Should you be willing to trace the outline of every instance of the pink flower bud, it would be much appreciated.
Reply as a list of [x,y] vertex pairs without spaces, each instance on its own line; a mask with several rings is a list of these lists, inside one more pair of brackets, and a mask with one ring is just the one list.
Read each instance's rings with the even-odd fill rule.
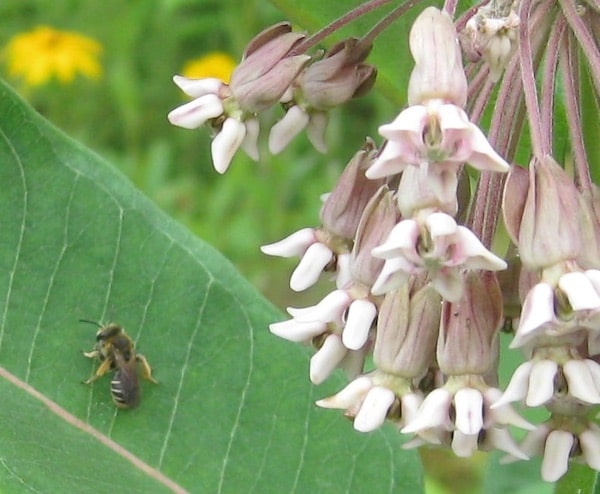
[[377,336],[374,349],[374,361],[378,369],[388,374],[409,378],[421,378],[432,364],[435,357],[435,347],[438,333],[441,311],[441,298],[437,292],[427,285],[412,294],[409,282],[405,283],[401,288],[386,295],[380,308],[377,326]]
[[502,297],[498,283],[494,273],[469,271],[465,274],[463,298],[458,302],[445,302],[442,311],[440,330],[437,348],[437,357],[440,370],[447,375],[477,374],[482,375],[488,373],[496,364],[498,349],[498,333],[502,323]]
[[383,266],[384,261],[375,257],[371,253],[374,248],[385,240],[398,220],[398,213],[392,193],[387,186],[382,186],[365,207],[358,226],[351,258],[351,270],[354,281],[359,282],[371,288]]
[[461,53],[454,25],[448,14],[433,7],[427,7],[416,19],[411,29],[409,41],[411,52],[415,61],[415,66],[409,80],[408,101],[410,105],[421,104],[428,100],[439,99],[464,108],[467,95],[467,80],[463,69]]

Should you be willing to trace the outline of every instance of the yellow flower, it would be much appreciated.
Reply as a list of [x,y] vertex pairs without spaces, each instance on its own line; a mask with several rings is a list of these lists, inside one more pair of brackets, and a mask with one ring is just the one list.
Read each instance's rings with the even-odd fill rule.
[[191,79],[212,78],[218,78],[227,84],[236,65],[236,63],[233,58],[227,54],[220,52],[212,52],[202,57],[188,61],[184,66],[182,73],[183,76]]
[[10,76],[23,78],[26,84],[30,86],[37,86],[48,83],[55,75],[59,82],[66,84],[72,82],[78,73],[88,78],[95,79],[101,75],[102,71],[98,59],[103,47],[95,40],[74,32],[60,31],[47,26],[38,26],[34,30],[16,35],[9,42],[4,50]]

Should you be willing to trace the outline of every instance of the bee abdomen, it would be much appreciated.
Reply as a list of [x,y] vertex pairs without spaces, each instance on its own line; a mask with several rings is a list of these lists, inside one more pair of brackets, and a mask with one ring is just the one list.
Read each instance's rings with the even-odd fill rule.
[[120,371],[117,371],[112,378],[110,386],[111,395],[115,405],[121,408],[132,408],[138,405],[139,401],[139,390],[132,388],[128,389],[124,382]]

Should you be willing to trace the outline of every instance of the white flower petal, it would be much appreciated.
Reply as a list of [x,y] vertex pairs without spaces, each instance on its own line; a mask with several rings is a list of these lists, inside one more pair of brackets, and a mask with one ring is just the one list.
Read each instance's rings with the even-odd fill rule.
[[465,434],[458,430],[453,433],[451,448],[455,455],[462,458],[471,457],[478,449],[478,434]]
[[400,256],[405,256],[410,253],[410,260],[421,260],[416,250],[416,244],[420,234],[418,223],[414,220],[408,219],[400,222],[393,227],[384,243],[372,249],[372,256],[383,259],[391,259]]
[[600,297],[589,278],[582,272],[570,272],[561,276],[558,284],[560,288],[566,295],[572,308],[576,311],[581,310],[600,309]]
[[443,212],[436,212],[427,216],[425,222],[433,240],[439,237],[452,235],[457,231],[458,225],[453,217]]
[[243,142],[242,141],[241,147],[248,156],[255,161],[259,160],[258,138],[260,129],[260,125],[258,119],[254,118],[249,119],[245,120],[246,130],[246,135]]
[[273,126],[269,134],[268,145],[270,152],[275,155],[281,152],[291,141],[298,134],[306,127],[309,121],[309,115],[303,109],[296,105],[288,109],[284,117]]
[[442,427],[446,429],[450,429],[451,425],[449,417],[449,409],[452,398],[452,394],[447,390],[443,388],[437,388],[428,394],[425,398],[419,410],[418,415],[405,426],[401,431],[403,433],[412,433],[429,428]]
[[370,330],[377,314],[377,308],[373,303],[367,300],[355,300],[350,304],[346,321],[342,335],[343,342],[346,347],[353,350],[357,350],[364,346],[367,341]]
[[563,370],[568,386],[568,393],[572,396],[586,403],[592,404],[596,404],[600,403],[600,394],[597,389],[591,372],[587,364],[582,360],[577,360],[573,359],[568,361],[563,364]]
[[568,463],[572,446],[573,446],[574,439],[571,433],[561,430],[553,430],[547,437],[544,450],[544,454],[542,462],[541,474],[543,479],[548,482],[554,482],[561,478],[568,470]]
[[457,390],[454,397],[455,413],[456,415],[455,422],[456,429],[466,435],[477,435],[481,430],[483,426],[483,398],[480,391],[472,388],[465,388]]
[[354,420],[354,429],[361,432],[369,432],[374,430],[381,426],[385,421],[386,416],[390,406],[394,403],[395,395],[390,389],[378,386],[374,386],[367,394],[359,411]]
[[293,291],[302,291],[314,285],[318,280],[325,267],[330,263],[333,258],[333,253],[327,246],[318,242],[313,244],[307,249],[300,262],[292,274],[290,281],[290,286]]
[[395,258],[386,260],[380,273],[371,288],[371,293],[374,295],[382,295],[392,290],[399,288],[407,282],[409,277],[407,263],[403,258]]
[[524,302],[518,328],[510,347],[514,348],[522,345],[526,342],[533,332],[539,329],[543,326],[555,320],[554,303],[554,291],[552,285],[545,283],[537,283],[528,293]]
[[579,441],[585,461],[592,468],[596,470],[600,470],[600,432],[596,429],[588,429],[579,435]]
[[299,322],[341,322],[343,314],[352,300],[346,291],[342,290],[335,290],[324,297],[317,305],[304,308],[287,308],[288,313],[294,317]]
[[270,323],[269,328],[272,334],[293,342],[306,342],[319,335],[324,333],[327,327],[327,323],[318,322],[304,323],[300,323],[293,319],[271,324]]
[[192,97],[197,98],[209,94],[217,95],[220,89],[225,85],[224,82],[216,78],[211,78],[193,79],[177,75],[176,74],[173,78],[174,83],[188,95]]
[[512,437],[507,429],[503,428],[493,427],[485,431],[485,443],[500,451],[504,451],[513,457],[523,460],[529,460],[529,457],[521,450]]
[[214,167],[217,172],[221,174],[226,172],[235,154],[241,145],[246,135],[246,128],[244,123],[234,118],[227,118],[223,124],[221,130],[214,138],[211,145],[211,151]]
[[334,395],[317,401],[316,405],[322,408],[347,409],[355,406],[363,401],[366,394],[373,386],[373,384],[370,378],[365,376],[361,376],[348,384],[348,385],[336,394]]
[[486,248],[484,246],[476,235],[469,229],[460,225],[456,234],[456,252],[453,257],[457,256],[455,262],[459,262],[467,267],[471,269],[479,269],[492,271],[503,270],[507,268],[507,263],[502,259],[494,254]]
[[267,255],[283,257],[288,258],[286,257],[302,256],[306,251],[310,245],[317,241],[315,234],[315,230],[312,228],[304,228],[277,242],[259,247],[261,251]]
[[217,117],[223,114],[224,109],[221,100],[216,96],[212,94],[207,94],[178,107],[171,111],[167,116],[170,123],[177,126],[188,129],[194,129],[203,125],[206,121]]
[[321,112],[315,111],[311,113],[306,130],[308,139],[312,143],[316,150],[322,153],[327,153],[327,144],[325,140],[325,132],[329,118],[327,112]]
[[490,409],[495,409],[503,406],[509,403],[523,400],[527,395],[531,371],[533,367],[533,362],[527,361],[519,366],[514,372],[508,385],[501,398],[491,405]]
[[542,405],[551,399],[554,394],[554,379],[558,369],[558,365],[555,361],[549,360],[542,360],[534,363],[531,371],[527,396],[525,401],[527,406],[532,407],[536,407]]
[[343,344],[339,335],[335,334],[328,335],[320,349],[314,354],[310,361],[310,369],[309,373],[312,384],[321,384],[335,369],[345,356],[347,351]]
[[337,257],[336,272],[336,288],[341,289],[346,288],[353,280],[351,268],[351,260],[352,256],[351,253],[347,253],[343,254],[339,254]]

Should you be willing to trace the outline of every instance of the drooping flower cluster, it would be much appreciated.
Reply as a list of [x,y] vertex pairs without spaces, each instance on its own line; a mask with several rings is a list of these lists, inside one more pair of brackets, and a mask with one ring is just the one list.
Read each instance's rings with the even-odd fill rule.
[[173,80],[185,93],[195,99],[168,113],[169,121],[175,125],[190,129],[198,128],[208,122],[216,133],[212,143],[212,156],[215,169],[224,174],[240,146],[253,160],[258,160],[259,114],[280,102],[286,107],[286,115],[270,130],[269,147],[274,154],[284,149],[294,136],[306,127],[309,138],[318,150],[326,151],[324,136],[327,119],[327,111],[371,89],[375,76],[374,67],[363,62],[370,49],[353,39],[348,39],[336,45],[321,58],[311,56],[299,50],[306,35],[292,31],[290,23],[280,23],[263,31],[250,42],[239,65],[234,70],[229,83],[215,78],[191,79],[176,75]]
[[[303,229],[261,249],[268,255],[301,258],[289,281],[293,291],[307,290],[325,273],[335,280],[335,288],[313,307],[288,307],[289,319],[271,324],[270,329],[276,336],[315,347],[309,366],[310,381],[318,385],[341,367],[351,382],[334,395],[316,401],[319,407],[344,410],[358,431],[370,432],[390,420],[408,437],[405,448],[427,445],[448,446],[457,456],[471,456],[475,451],[494,449],[506,452],[505,462],[543,455],[542,478],[551,482],[563,476],[572,457],[600,471],[600,428],[595,418],[600,399],[600,195],[591,180],[582,127],[577,78],[572,75],[580,60],[575,39],[590,56],[589,70],[594,81],[600,81],[600,46],[593,34],[600,32],[600,14],[595,9],[576,9],[572,1],[497,1],[469,11],[454,23],[449,11],[428,7],[416,18],[407,41],[415,64],[408,81],[407,105],[393,121],[378,127],[384,143],[378,148],[370,138],[353,157],[322,206],[319,227]],[[192,81],[176,78],[178,85],[197,99],[170,113],[171,122],[192,128],[209,120],[218,133],[212,145],[216,170],[224,172],[238,146],[246,148],[251,133],[250,155],[256,157],[257,113],[279,101],[287,111],[268,136],[270,151],[277,154],[304,127],[317,150],[325,151],[324,130],[328,110],[366,91],[373,83],[375,69],[365,63],[372,41],[349,39],[334,46],[317,62],[302,53],[303,35],[291,32],[288,25],[278,25],[255,38],[228,86],[214,80]],[[572,175],[553,158],[554,97],[557,66],[563,70],[562,88],[570,133]],[[500,328],[515,327],[511,348],[521,348],[526,360],[515,371],[504,392],[499,388]],[[527,115],[531,140],[529,169],[513,162]],[[541,425],[532,425],[514,410],[513,402],[526,407],[545,407],[551,417]],[[510,241],[505,260],[490,251],[499,219],[503,218]],[[498,83],[488,136],[477,125]],[[512,438],[512,427],[529,431],[520,445]],[[229,138],[225,124],[232,119],[239,130],[236,140]],[[539,62],[545,54],[544,77],[536,78]],[[470,199],[470,185],[476,183],[474,198]],[[465,71],[462,52],[471,63]]]

